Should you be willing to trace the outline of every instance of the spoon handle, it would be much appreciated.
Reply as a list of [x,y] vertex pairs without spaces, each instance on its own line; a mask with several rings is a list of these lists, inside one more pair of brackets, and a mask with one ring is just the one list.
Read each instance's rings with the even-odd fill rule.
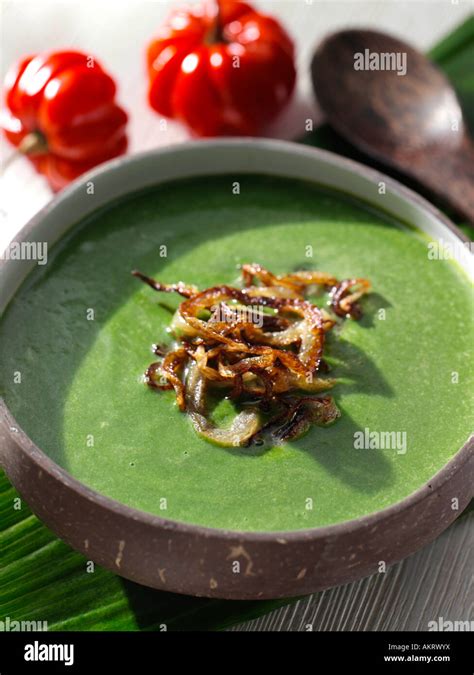
[[406,167],[406,171],[412,175],[442,198],[453,208],[467,219],[469,223],[474,225],[474,145],[468,136],[464,136],[462,144],[452,150],[443,149],[433,153],[429,152],[421,153]]

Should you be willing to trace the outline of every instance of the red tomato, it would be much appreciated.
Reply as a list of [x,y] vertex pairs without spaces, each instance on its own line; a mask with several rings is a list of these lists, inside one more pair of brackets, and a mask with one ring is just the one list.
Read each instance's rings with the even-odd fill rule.
[[5,81],[7,110],[3,117],[2,124],[5,134],[10,141],[29,157],[39,171],[46,176],[52,188],[56,191],[84,172],[102,162],[125,152],[127,145],[126,131],[127,115],[115,102],[116,87],[113,80],[92,57],[78,52],[69,51],[48,54],[25,58],[8,73]]
[[201,5],[174,11],[148,49],[147,57],[150,86],[149,91],[149,104],[161,115],[183,121],[198,136],[237,135],[252,135],[279,113],[289,100],[294,88],[296,76],[293,42],[277,21],[254,10],[249,4],[235,0],[222,0],[216,2],[217,14],[211,17]]

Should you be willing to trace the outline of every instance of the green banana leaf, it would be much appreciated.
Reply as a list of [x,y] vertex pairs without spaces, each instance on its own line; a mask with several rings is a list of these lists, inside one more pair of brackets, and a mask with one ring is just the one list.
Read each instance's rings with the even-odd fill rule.
[[0,479],[0,620],[10,617],[10,621],[47,621],[49,630],[163,630],[222,629],[228,626],[260,615],[288,602],[263,601],[255,602],[208,600],[153,590],[125,580],[97,566],[90,572],[86,559],[60,540],[34,516],[2,473]]
[[[47,621],[49,630],[218,630],[263,614],[292,601],[225,601],[196,598],[152,590],[125,580],[97,566],[91,572],[85,558],[61,541],[34,516],[8,481],[4,474],[0,471],[0,622],[7,617],[12,621],[32,620]],[[433,49],[430,55],[448,75],[458,91],[469,124],[474,129],[474,19],[473,16]],[[328,126],[324,125],[301,141],[349,156],[368,161],[336,135]]]

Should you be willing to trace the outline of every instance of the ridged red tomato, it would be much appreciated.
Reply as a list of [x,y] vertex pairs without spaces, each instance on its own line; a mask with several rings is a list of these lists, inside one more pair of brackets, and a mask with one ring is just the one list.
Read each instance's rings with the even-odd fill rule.
[[115,101],[116,87],[113,80],[92,57],[73,51],[65,51],[25,58],[8,73],[5,84],[7,110],[3,116],[2,124],[6,137],[31,159],[38,170],[46,176],[54,190],[58,190],[93,166],[123,153],[127,147],[126,127],[127,114]]
[[215,4],[219,11],[213,16],[209,16],[207,4],[174,11],[149,47],[147,57],[150,86],[149,91],[149,104],[163,116],[180,120],[189,126],[197,136],[253,135],[280,112],[290,98],[294,88],[296,76],[293,43],[281,25],[274,19],[257,12],[249,4],[235,0],[221,0]]

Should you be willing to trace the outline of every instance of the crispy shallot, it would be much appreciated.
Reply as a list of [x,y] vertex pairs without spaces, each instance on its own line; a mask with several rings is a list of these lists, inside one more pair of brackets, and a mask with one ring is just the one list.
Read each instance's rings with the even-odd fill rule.
[[[313,425],[325,426],[335,421],[340,414],[332,396],[318,397],[313,395],[336,385],[336,380],[320,375],[328,371],[328,364],[323,359],[325,336],[338,321],[338,317],[358,319],[361,315],[360,298],[370,291],[370,281],[358,278],[339,280],[330,274],[314,271],[301,271],[279,276],[254,263],[241,266],[242,288],[226,285],[211,287],[200,291],[194,286],[179,282],[175,284],[161,283],[137,271],[131,273],[156,291],[177,293],[184,297],[175,314],[170,327],[176,341],[173,348],[153,347],[158,359],[145,371],[145,382],[153,389],[174,390],[179,410],[187,412],[197,433],[214,444],[229,447],[238,447],[264,443],[266,438],[275,444],[292,440],[301,436]],[[219,427],[212,421],[208,405],[209,394],[222,394],[240,407],[230,426]],[[318,289],[328,293],[330,312],[308,300],[308,295]]]

